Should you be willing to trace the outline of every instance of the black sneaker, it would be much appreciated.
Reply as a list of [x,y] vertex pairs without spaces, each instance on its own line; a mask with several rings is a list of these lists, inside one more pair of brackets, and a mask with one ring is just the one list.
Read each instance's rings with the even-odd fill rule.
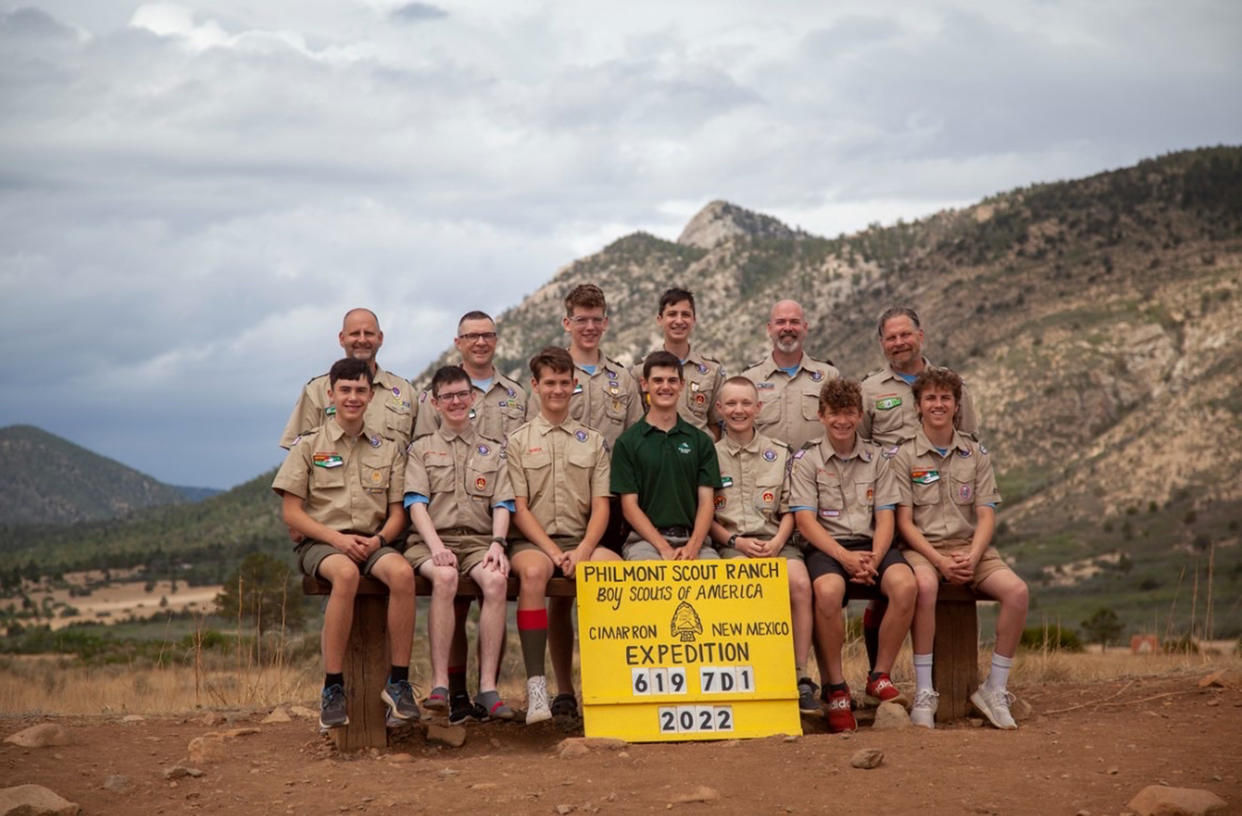
[[798,695],[798,706],[801,714],[818,714],[821,710],[820,702],[817,698],[819,687],[814,681],[807,677],[803,677],[797,680]]
[[388,716],[393,719],[404,721],[415,720],[419,719],[420,713],[411,684],[405,680],[387,683],[381,693],[381,697],[388,708]]
[[551,704],[551,712],[554,717],[578,719],[579,715],[575,696],[570,693],[559,693],[554,698]]
[[320,727],[325,729],[346,726],[349,722],[345,692],[341,684],[333,684],[323,689],[321,699]]
[[481,722],[489,718],[487,712],[482,706],[472,702],[467,694],[453,694],[450,699],[450,712],[448,718],[449,724],[460,724],[470,720]]

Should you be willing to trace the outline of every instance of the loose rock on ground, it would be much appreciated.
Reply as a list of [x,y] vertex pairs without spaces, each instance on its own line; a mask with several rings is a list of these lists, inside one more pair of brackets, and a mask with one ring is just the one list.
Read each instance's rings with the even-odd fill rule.
[[1160,785],[1152,785],[1143,789],[1129,802],[1128,807],[1140,816],[1205,816],[1205,814],[1223,812],[1227,806],[1227,802],[1209,791],[1201,789],[1179,788]]

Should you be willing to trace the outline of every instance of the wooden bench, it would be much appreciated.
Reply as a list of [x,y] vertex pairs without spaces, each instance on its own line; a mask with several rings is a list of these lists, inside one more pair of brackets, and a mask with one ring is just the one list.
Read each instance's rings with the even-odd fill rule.
[[[936,717],[936,722],[949,722],[967,717],[971,709],[970,696],[978,686],[978,622],[976,604],[978,600],[987,600],[967,587],[942,583],[938,591],[936,611],[936,635],[933,648],[933,683],[940,696]],[[851,600],[870,600],[883,598],[877,587],[851,587]]]
[[[386,707],[379,696],[391,664],[388,653],[387,618],[387,587],[380,580],[361,578],[356,596],[352,626],[343,665],[350,723],[346,726],[330,730],[338,751],[387,746]],[[575,583],[564,578],[549,579],[546,595],[550,597],[576,597]],[[303,592],[308,595],[329,595],[331,590],[330,584],[315,577],[303,576]],[[459,581],[457,597],[481,598],[481,591],[471,579],[462,577]],[[416,575],[416,596],[430,596],[432,588],[431,582],[421,575]],[[519,584],[516,576],[509,576],[507,594],[509,601],[517,598]]]
[[[389,669],[387,629],[387,587],[375,579],[361,578],[357,592],[352,626],[343,666],[348,700],[350,725],[330,731],[338,750],[344,751],[387,746],[386,708],[379,695]],[[970,696],[978,685],[978,639],[976,601],[983,599],[966,587],[942,584],[938,594],[934,651],[933,680],[940,697],[936,722],[948,722],[966,717],[970,712]],[[550,597],[576,597],[576,583],[564,578],[553,578],[548,583],[546,595]],[[308,595],[329,595],[331,587],[328,582],[309,576],[303,576],[303,592]],[[471,579],[460,578],[457,597],[481,598],[481,591]],[[853,588],[851,599],[868,600],[881,597],[878,588]],[[421,575],[416,575],[416,596],[431,595],[431,583]],[[518,591],[518,578],[511,575],[508,580],[507,599],[516,600]]]

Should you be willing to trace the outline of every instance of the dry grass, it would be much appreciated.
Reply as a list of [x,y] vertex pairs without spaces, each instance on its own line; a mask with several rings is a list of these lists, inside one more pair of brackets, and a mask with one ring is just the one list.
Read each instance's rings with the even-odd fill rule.
[[64,658],[44,656],[6,659],[0,665],[0,710],[7,714],[81,714],[126,713],[159,714],[182,713],[199,708],[266,708],[280,702],[301,702],[312,699],[317,692],[320,677],[305,668],[285,667],[243,671],[224,669],[196,673],[194,666],[151,667],[82,665]]
[[[67,658],[51,656],[0,658],[0,711],[9,714],[85,715],[107,713],[177,714],[201,708],[266,709],[282,703],[315,704],[322,672],[310,642],[285,646],[261,666],[254,655],[220,652],[202,653],[202,666],[88,666]],[[1132,655],[1127,648],[1073,653],[1054,650],[1021,650],[1011,679],[1014,685],[1100,682],[1144,677],[1197,676],[1219,668],[1242,671],[1242,661],[1229,641],[1204,647],[1200,653]],[[516,634],[511,631],[505,656],[501,692],[519,706],[524,699],[524,677]],[[860,640],[845,645],[846,675],[852,686],[863,687],[867,660]],[[914,683],[908,645],[898,658],[893,680],[901,684]],[[413,677],[427,678],[426,650],[418,650]],[[986,674],[991,651],[980,648],[980,678]],[[302,655],[290,662],[286,654]]]

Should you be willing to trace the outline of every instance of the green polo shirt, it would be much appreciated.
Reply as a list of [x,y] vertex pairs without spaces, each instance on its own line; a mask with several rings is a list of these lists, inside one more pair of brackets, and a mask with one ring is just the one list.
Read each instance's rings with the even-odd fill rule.
[[680,526],[692,527],[697,509],[697,487],[702,486],[717,489],[721,484],[718,462],[714,444],[710,437],[678,416],[674,427],[666,433],[644,419],[627,428],[616,441],[612,457],[610,487],[613,494],[637,494],[640,507],[656,528]]

